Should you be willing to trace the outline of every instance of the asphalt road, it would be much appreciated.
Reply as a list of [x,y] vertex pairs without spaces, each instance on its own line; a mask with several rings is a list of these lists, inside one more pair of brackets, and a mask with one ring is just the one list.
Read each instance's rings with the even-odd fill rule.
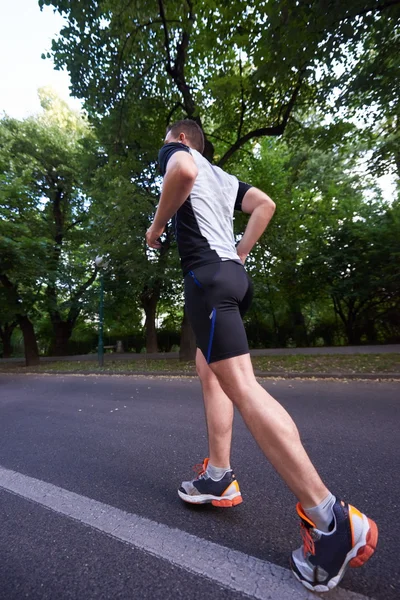
[[[0,600],[22,600],[106,599],[173,600],[183,598],[234,600],[252,597],[304,599],[303,588],[295,583],[288,593],[282,576],[282,593],[274,591],[247,593],[230,589],[211,572],[218,553],[226,551],[227,560],[249,560],[254,557],[259,568],[263,561],[287,568],[289,551],[300,544],[294,498],[264,458],[238,416],[235,421],[232,461],[244,496],[243,504],[233,509],[183,506],[175,493],[179,482],[191,476],[191,465],[201,461],[207,450],[200,386],[196,379],[93,376],[47,376],[1,375],[0,380],[0,471],[12,470],[23,491],[17,495],[4,488],[0,472]],[[352,503],[377,521],[381,531],[378,552],[364,568],[349,571],[340,585],[344,591],[328,595],[333,599],[357,598],[353,593],[378,600],[398,600],[400,594],[399,542],[397,530],[400,490],[398,453],[400,388],[398,383],[318,381],[265,381],[264,385],[289,410],[298,425],[305,446],[332,491]],[[88,502],[113,510],[148,519],[149,527],[158,527],[160,550],[146,550],[150,538],[138,547],[101,531],[79,516]],[[73,519],[63,513],[63,504],[51,510],[32,498],[35,480],[40,488],[52,483],[52,491],[43,493],[43,497],[57,496],[59,488],[78,494]],[[190,569],[164,552],[165,532],[169,535],[175,527],[177,543],[186,544],[186,553],[195,555],[194,562],[206,566]]]

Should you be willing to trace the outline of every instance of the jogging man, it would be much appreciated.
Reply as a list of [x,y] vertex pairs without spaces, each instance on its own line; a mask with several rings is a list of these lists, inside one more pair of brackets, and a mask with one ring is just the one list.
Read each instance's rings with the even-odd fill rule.
[[[260,190],[238,181],[235,177],[212,165],[203,157],[204,137],[201,129],[194,121],[184,120],[174,124],[169,128],[159,156],[160,169],[164,179],[160,200],[153,222],[146,235],[147,244],[153,248],[161,248],[160,238],[168,221],[174,216],[175,231],[184,277],[186,307],[197,341],[196,368],[202,383],[209,440],[209,458],[204,461],[202,471],[195,480],[182,483],[178,493],[184,501],[194,503],[211,503],[218,506],[234,506],[242,501],[239,486],[230,465],[233,407],[237,407],[247,426],[265,455],[298,499],[297,510],[302,526],[303,546],[291,554],[291,566],[293,573],[307,588],[317,592],[329,591],[338,584],[348,566],[360,566],[368,560],[376,548],[378,533],[376,524],[355,508],[332,495],[320,478],[302,445],[297,428],[287,412],[257,381],[254,374],[242,317],[251,303],[252,287],[243,265],[249,253],[264,231],[273,215],[275,206],[271,199]],[[232,229],[234,208],[250,215],[245,232],[236,248]]]

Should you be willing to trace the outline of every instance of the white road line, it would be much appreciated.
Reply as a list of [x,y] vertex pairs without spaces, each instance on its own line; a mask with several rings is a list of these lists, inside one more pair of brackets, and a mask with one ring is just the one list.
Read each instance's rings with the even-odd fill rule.
[[[0,488],[22,497],[98,530],[188,571],[207,578],[225,587],[259,600],[316,600],[316,595],[309,592],[293,578],[290,570],[205,540],[182,531],[121,510],[37,479],[0,467]],[[329,600],[371,600],[364,596],[341,589],[337,589],[328,594]]]

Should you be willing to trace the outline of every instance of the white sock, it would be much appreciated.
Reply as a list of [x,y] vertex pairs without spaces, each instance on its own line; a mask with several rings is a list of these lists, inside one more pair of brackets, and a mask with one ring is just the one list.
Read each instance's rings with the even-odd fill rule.
[[318,530],[328,533],[330,529],[330,526],[334,518],[333,511],[333,507],[337,499],[330,493],[320,504],[316,506],[311,508],[303,509],[305,513],[315,525]]
[[226,472],[230,470],[231,468],[230,466],[226,467],[216,467],[208,463],[206,471],[211,478],[216,481],[218,481],[222,479]]

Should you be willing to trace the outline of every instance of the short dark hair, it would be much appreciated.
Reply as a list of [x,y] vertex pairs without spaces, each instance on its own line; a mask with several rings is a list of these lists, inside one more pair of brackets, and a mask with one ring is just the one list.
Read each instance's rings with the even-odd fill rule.
[[204,152],[205,143],[204,138],[204,134],[200,126],[194,121],[190,119],[186,119],[175,122],[167,127],[167,133],[172,132],[173,137],[178,137],[180,133],[184,133],[192,144],[194,149],[198,150],[201,154]]

